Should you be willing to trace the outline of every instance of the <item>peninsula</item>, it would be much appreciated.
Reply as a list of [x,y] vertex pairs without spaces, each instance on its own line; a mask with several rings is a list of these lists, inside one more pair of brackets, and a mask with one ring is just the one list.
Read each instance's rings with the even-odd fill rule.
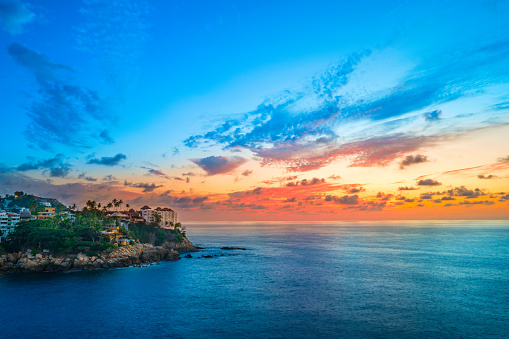
[[169,208],[151,208],[147,206],[142,207],[140,211],[135,211],[126,204],[124,210],[122,200],[114,200],[105,205],[89,200],[83,209],[77,210],[75,205],[67,207],[55,199],[43,198],[21,192],[0,199],[0,273],[16,272],[70,271],[114,268],[143,265],[166,260],[178,260],[181,252],[197,251],[196,247],[187,239],[185,229],[177,219],[177,214]]

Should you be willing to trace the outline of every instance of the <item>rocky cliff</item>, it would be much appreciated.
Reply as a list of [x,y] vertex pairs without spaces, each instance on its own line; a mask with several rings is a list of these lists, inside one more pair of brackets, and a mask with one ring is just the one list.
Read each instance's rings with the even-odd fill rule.
[[[32,255],[30,250],[25,251],[25,253],[19,252],[0,256],[0,274],[8,272],[32,272],[55,271],[71,271],[125,267],[152,263],[163,260],[176,260],[180,258],[179,253],[169,245],[166,248],[161,246],[154,246],[150,244],[135,244],[130,246],[121,247],[110,253],[103,253],[98,256],[87,256],[81,253],[56,256],[49,254],[40,254]],[[181,246],[174,242],[175,247],[188,248],[180,251],[192,251],[193,245],[186,239],[189,244],[182,242]]]
[[161,245],[163,246],[164,248],[174,250],[178,252],[195,252],[199,250],[186,238],[183,239],[183,240],[179,242],[171,241],[167,241]]

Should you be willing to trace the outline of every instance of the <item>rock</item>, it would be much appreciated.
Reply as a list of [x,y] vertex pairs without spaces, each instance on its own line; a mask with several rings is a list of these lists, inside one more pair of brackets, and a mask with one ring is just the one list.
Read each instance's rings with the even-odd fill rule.
[[183,257],[188,258],[192,258],[192,255],[191,254],[187,254]]
[[55,258],[50,255],[46,255],[38,254],[34,256],[28,250],[24,253],[10,253],[0,257],[0,272],[30,272],[53,271],[70,271],[135,266],[139,266],[142,264],[149,264],[163,260],[176,260],[180,259],[180,255],[176,250],[159,246],[154,246],[150,244],[137,244],[121,247],[110,253],[102,253],[98,256],[88,256],[82,253],[74,254],[62,254]]
[[221,247],[222,250],[246,250],[246,248],[236,247]]

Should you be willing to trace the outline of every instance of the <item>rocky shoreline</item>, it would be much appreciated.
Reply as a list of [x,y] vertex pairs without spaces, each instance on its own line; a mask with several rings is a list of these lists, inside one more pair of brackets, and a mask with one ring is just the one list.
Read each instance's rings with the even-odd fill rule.
[[86,270],[116,268],[134,266],[145,264],[149,264],[165,260],[177,260],[181,258],[179,252],[190,252],[197,251],[196,247],[186,238],[181,242],[167,242],[160,246],[156,246],[149,244],[137,244],[121,247],[110,253],[102,253],[97,256],[88,256],[82,253],[74,254],[67,254],[55,256],[49,253],[39,254],[33,255],[29,249],[24,252],[12,253],[0,256],[0,274],[6,273],[25,272],[62,272]]

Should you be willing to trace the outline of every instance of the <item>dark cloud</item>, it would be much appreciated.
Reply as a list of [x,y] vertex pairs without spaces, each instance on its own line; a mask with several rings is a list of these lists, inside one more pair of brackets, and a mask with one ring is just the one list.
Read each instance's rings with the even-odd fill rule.
[[244,176],[248,176],[252,174],[253,172],[253,170],[246,170],[242,172],[241,175]]
[[[384,201],[387,201],[391,199],[394,195],[392,194],[386,194],[383,192],[378,192],[376,197]],[[404,197],[400,196],[395,198],[398,200],[404,200],[405,198],[406,197]]]
[[497,158],[497,162],[502,163],[508,163],[509,161],[509,154],[508,156]]
[[423,193],[420,195],[420,199],[423,200],[429,200],[433,199],[433,196],[429,194],[425,193]]
[[102,157],[99,159],[95,158],[91,159],[86,163],[89,164],[95,164],[109,166],[114,166],[118,165],[121,161],[127,159],[126,155],[122,154],[123,153],[119,153],[112,157]]
[[247,160],[239,156],[226,157],[220,156],[209,156],[209,157],[198,159],[192,159],[191,161],[193,162],[205,171],[206,171],[208,176],[219,174],[227,174],[231,172],[247,161]]
[[491,205],[496,204],[494,203],[496,202],[487,200],[481,201],[473,201],[465,200],[458,203],[460,205],[466,205],[467,207],[473,205]]
[[428,157],[423,155],[418,154],[416,155],[409,155],[404,158],[400,163],[400,169],[403,169],[408,166],[421,163],[428,162]]
[[[309,180],[307,179],[303,179],[300,181],[290,182],[285,185],[289,187],[301,185],[302,186],[309,186],[318,184],[323,183],[325,183],[325,179],[323,178],[320,179],[315,177]],[[296,178],[296,176],[291,176],[293,177],[288,177],[291,178]]]
[[82,174],[78,175],[78,179],[83,179],[90,182],[94,182],[98,180],[97,179],[92,177],[86,176],[86,173],[80,173]]
[[125,181],[124,182],[124,186],[127,186],[137,188],[141,188],[144,190],[141,192],[152,192],[156,189],[163,186],[164,185],[155,185],[153,182],[152,184],[146,183],[140,182],[142,183],[132,183]]
[[142,168],[147,169],[148,173],[152,175],[160,176],[169,180],[171,180],[171,178],[165,174],[165,173],[160,170],[155,169],[151,168],[143,167],[142,165]]
[[399,187],[398,190],[401,191],[417,190],[418,190],[418,188],[405,186],[403,187]]
[[447,194],[452,197],[452,196],[465,197],[468,199],[472,198],[476,198],[482,195],[486,194],[482,189],[476,188],[472,190],[468,189],[464,186],[459,186],[461,187],[456,187],[452,189],[446,191],[446,195]]
[[67,66],[51,62],[47,55],[32,50],[17,43],[8,46],[7,51],[16,62],[30,71],[35,78],[39,86],[39,90],[33,96],[32,102],[27,105],[27,116],[31,119],[24,133],[31,146],[36,146],[43,149],[52,149],[53,144],[57,143],[69,146],[87,148],[101,140],[107,143],[111,141],[105,129],[98,129],[98,126],[103,126],[112,121],[112,117],[107,111],[103,102],[97,92],[74,84],[72,80],[73,69]]
[[442,114],[442,111],[440,110],[436,110],[434,111],[425,113],[423,116],[427,122],[431,122],[438,121],[440,118]]
[[480,179],[495,179],[499,178],[498,176],[494,175],[478,175],[477,177]]
[[418,186],[437,186],[442,185],[442,183],[437,181],[433,179],[422,179],[424,180],[419,180],[417,183]]
[[325,201],[333,201],[338,204],[351,205],[355,205],[359,204],[359,199],[358,195],[347,195],[340,197],[328,195],[325,197]]
[[8,32],[13,35],[22,33],[24,25],[28,23],[34,19],[35,15],[25,4],[18,0],[0,0],[0,21],[4,29]]
[[182,176],[195,176],[196,174],[192,172],[187,172],[189,173],[182,173]]
[[65,159],[63,154],[57,154],[55,157],[50,159],[30,162],[19,165],[16,169],[18,171],[25,171],[41,169],[45,169],[44,172],[49,171],[49,175],[52,177],[66,177],[71,170],[72,165],[65,163]]

